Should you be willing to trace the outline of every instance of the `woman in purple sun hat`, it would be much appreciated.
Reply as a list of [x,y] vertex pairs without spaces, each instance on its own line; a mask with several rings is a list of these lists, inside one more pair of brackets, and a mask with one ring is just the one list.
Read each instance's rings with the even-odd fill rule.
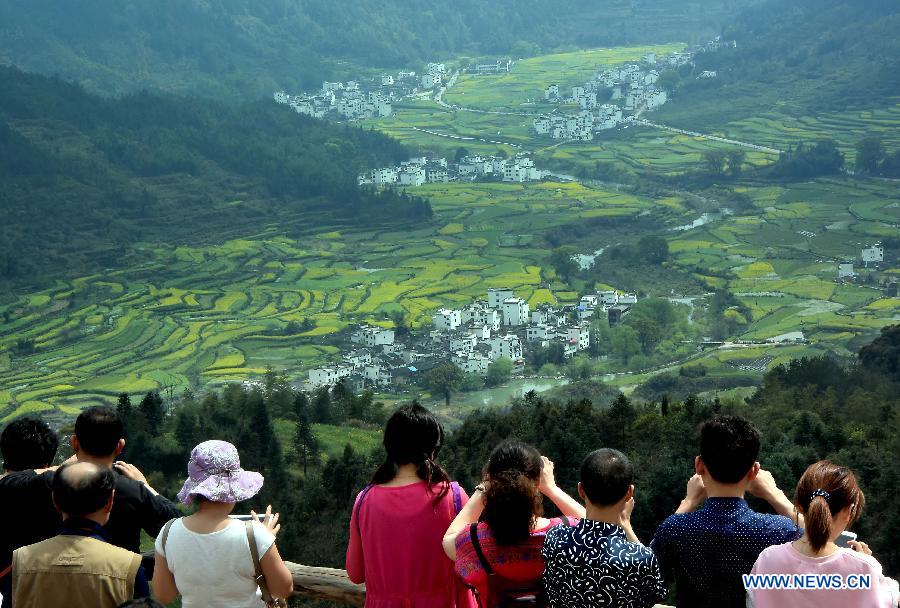
[[238,452],[234,445],[224,441],[212,440],[201,443],[193,449],[188,466],[188,477],[177,497],[185,505],[196,505],[197,511],[189,516],[170,521],[163,529],[156,541],[156,564],[153,579],[154,596],[166,605],[181,595],[183,608],[215,607],[220,608],[259,608],[263,606],[249,539],[253,536],[258,554],[259,564],[270,594],[276,597],[288,597],[293,589],[292,575],[285,565],[275,545],[275,537],[280,529],[279,514],[272,514],[270,505],[261,524],[253,511],[250,527],[230,516],[236,504],[254,497],[261,489],[264,481],[261,473],[242,470]]

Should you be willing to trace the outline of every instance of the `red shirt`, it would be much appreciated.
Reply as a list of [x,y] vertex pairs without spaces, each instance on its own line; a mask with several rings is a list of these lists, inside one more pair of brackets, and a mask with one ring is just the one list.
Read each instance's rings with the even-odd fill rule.
[[[508,582],[517,584],[515,588],[527,588],[534,587],[542,576],[544,571],[544,563],[541,552],[545,534],[551,527],[563,523],[563,518],[553,518],[548,525],[533,530],[528,539],[515,545],[503,546],[497,544],[487,524],[482,522],[477,525],[477,533],[480,545],[487,561],[496,575]],[[469,528],[457,535],[456,544],[457,557],[455,565],[457,574],[467,584],[477,590],[483,608],[490,608],[496,605],[499,599],[488,583],[489,575],[484,569],[472,543]],[[570,525],[578,520],[569,517]]]
[[[352,582],[366,582],[366,608],[472,608],[475,604],[471,593],[460,584],[453,571],[453,563],[445,554],[442,545],[443,536],[456,515],[452,490],[448,488],[446,494],[435,502],[442,488],[436,484],[429,493],[425,481],[397,487],[372,486],[360,504],[361,493],[357,497],[350,523],[350,539],[346,559],[346,569]],[[461,505],[469,499],[466,493],[460,488]]]

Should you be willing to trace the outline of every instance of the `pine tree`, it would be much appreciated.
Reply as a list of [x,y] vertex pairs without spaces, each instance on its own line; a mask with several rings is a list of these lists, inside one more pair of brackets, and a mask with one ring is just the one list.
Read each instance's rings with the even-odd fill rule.
[[121,393],[118,398],[116,410],[127,432],[131,424],[133,408],[130,397],[127,393]]
[[139,410],[143,416],[147,432],[152,436],[158,436],[165,414],[163,400],[158,392],[148,392],[139,404]]
[[294,449],[298,464],[303,467],[304,475],[307,473],[309,463],[317,459],[319,452],[319,445],[318,440],[313,431],[308,415],[305,413],[299,417],[297,422],[294,440]]
[[179,409],[176,415],[175,428],[174,435],[182,452],[189,453],[199,442],[200,431],[199,426],[199,422],[193,407],[184,407]]
[[331,423],[332,419],[332,413],[330,392],[328,387],[322,387],[316,391],[313,400],[312,414],[312,419],[317,422],[325,424]]

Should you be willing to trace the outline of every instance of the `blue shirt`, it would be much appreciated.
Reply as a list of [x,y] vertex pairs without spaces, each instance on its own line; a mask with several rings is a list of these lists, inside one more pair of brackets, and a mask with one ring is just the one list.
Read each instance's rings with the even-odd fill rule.
[[801,532],[788,517],[757,513],[750,509],[745,500],[740,498],[709,498],[701,509],[692,513],[671,515],[660,525],[651,544],[667,579],[674,577],[676,585],[676,606],[688,608],[745,608],[746,595],[741,575],[750,573],[759,554],[767,547],[793,541],[800,537]]
[[571,608],[607,606],[621,608],[648,608],[665,598],[667,593],[656,557],[651,550],[640,544],[628,542],[623,529],[617,525],[584,519],[576,527],[556,526],[547,532],[541,553],[545,562],[544,583],[549,603],[555,608]]

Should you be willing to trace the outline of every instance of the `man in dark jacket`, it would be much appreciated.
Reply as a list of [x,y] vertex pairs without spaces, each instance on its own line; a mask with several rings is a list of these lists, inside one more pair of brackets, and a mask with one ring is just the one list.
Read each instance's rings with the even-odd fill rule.
[[57,534],[61,521],[59,514],[47,499],[47,486],[41,484],[21,483],[25,480],[32,480],[52,464],[58,450],[58,437],[48,424],[36,418],[25,417],[14,420],[4,430],[0,438],[0,450],[2,454],[4,474],[0,479],[0,520],[6,522],[0,537],[0,594],[2,598],[2,608],[10,608],[12,599],[11,586],[11,559],[14,550],[43,540]]

